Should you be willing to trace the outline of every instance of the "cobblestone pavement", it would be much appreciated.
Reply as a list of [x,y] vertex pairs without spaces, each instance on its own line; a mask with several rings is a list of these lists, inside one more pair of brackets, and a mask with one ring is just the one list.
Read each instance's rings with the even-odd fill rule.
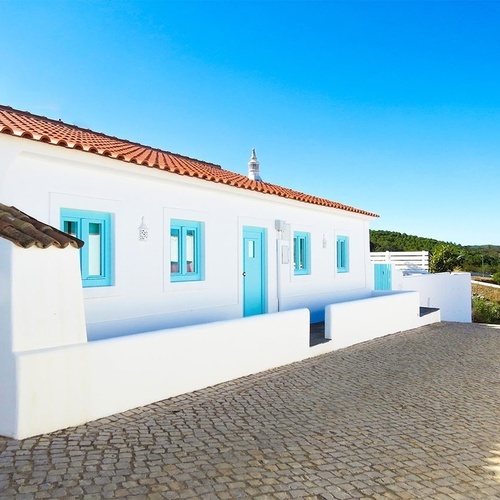
[[423,498],[444,499],[500,498],[500,330],[491,326],[442,323],[374,340],[298,363],[144,407],[78,427],[21,441],[0,438],[0,498],[157,498],[278,498],[347,499],[351,498],[398,499]]

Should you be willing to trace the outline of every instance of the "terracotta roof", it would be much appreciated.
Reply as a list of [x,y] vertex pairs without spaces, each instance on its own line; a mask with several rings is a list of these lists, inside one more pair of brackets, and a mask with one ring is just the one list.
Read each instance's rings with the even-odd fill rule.
[[123,161],[182,175],[188,176],[281,197],[311,204],[324,206],[374,217],[378,215],[343,204],[303,193],[265,182],[252,180],[244,175],[225,170],[218,165],[180,155],[99,133],[62,122],[0,105],[0,133],[29,139],[49,144],[83,151]]
[[14,207],[9,207],[0,203],[0,236],[23,248],[29,248],[35,245],[40,248],[46,248],[53,246],[60,248],[65,248],[70,245],[76,248],[81,248],[84,244],[84,242],[61,231],[53,227],[43,223],[31,217]]

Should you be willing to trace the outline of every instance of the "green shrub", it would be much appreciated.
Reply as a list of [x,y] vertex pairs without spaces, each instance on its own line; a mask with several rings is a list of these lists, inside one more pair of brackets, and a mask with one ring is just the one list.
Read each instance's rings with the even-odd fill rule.
[[430,272],[433,273],[450,272],[458,269],[463,257],[464,256],[460,255],[456,247],[450,244],[441,244],[434,248],[430,256]]
[[496,272],[492,277],[493,282],[499,285],[500,285],[500,272]]
[[500,304],[490,301],[481,296],[475,295],[472,298],[472,315],[473,321],[479,323],[500,324]]

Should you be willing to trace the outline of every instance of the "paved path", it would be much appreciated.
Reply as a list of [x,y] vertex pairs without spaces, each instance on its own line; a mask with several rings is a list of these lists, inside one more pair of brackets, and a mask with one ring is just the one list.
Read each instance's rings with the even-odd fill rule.
[[0,498],[205,498],[300,498],[449,499],[500,498],[500,329],[486,326],[443,323],[389,336],[295,364],[152,405],[75,428],[21,441],[0,438]]

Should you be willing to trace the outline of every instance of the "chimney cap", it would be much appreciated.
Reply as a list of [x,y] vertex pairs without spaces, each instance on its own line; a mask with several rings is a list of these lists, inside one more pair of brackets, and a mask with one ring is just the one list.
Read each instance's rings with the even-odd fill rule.
[[256,155],[255,148],[252,148],[252,151],[250,160],[248,164],[248,177],[253,180],[260,181],[262,181],[259,170],[260,163],[258,161]]

